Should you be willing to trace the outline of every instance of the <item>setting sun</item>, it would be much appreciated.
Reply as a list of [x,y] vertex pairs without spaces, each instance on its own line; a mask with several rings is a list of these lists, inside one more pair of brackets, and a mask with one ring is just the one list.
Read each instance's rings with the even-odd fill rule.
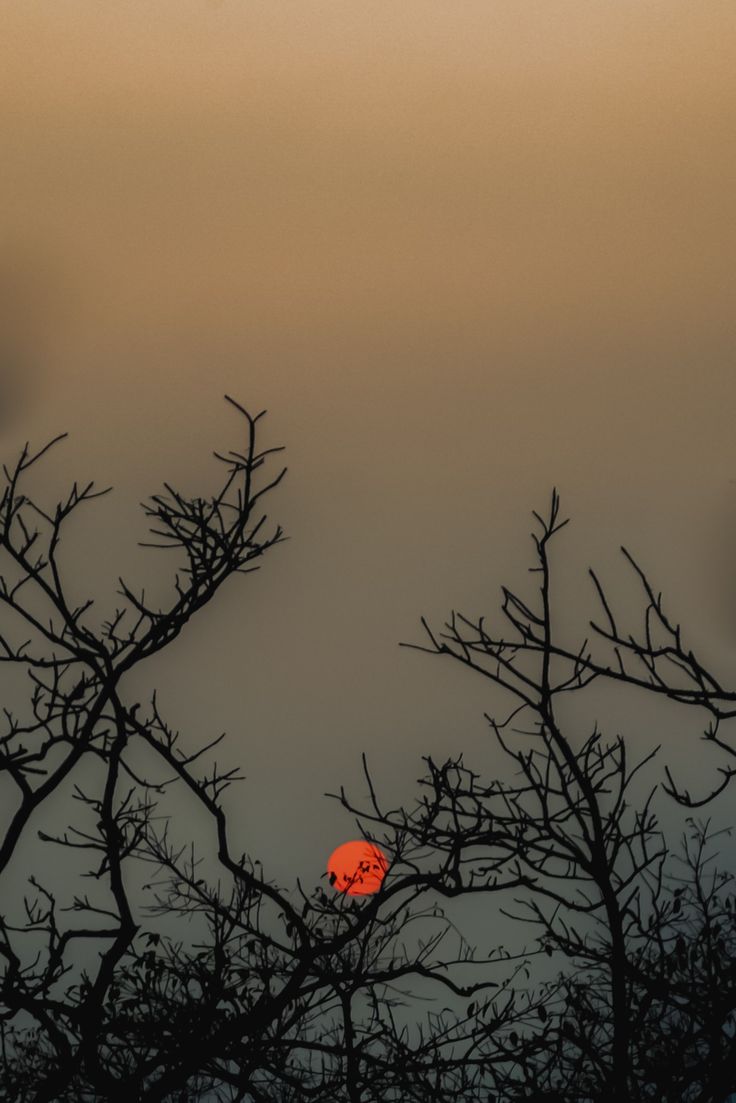
[[326,866],[330,883],[336,890],[352,896],[372,894],[379,890],[388,866],[388,859],[377,846],[364,840],[348,841],[339,846],[331,855]]

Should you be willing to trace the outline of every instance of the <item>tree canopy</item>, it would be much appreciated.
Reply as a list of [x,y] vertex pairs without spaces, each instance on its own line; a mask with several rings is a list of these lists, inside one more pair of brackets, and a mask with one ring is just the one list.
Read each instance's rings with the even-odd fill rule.
[[[98,631],[90,626],[91,600],[73,604],[57,552],[69,517],[109,490],[76,485],[51,508],[29,492],[26,477],[63,438],[34,451],[28,445],[8,468],[0,506],[0,657],[27,686],[27,716],[5,709],[0,751],[3,802],[0,875],[6,881],[33,838],[44,847],[21,910],[5,891],[0,898],[0,1065],[4,1097],[14,1103],[117,1100],[330,1101],[518,1101],[723,1103],[736,1082],[736,905],[732,873],[715,864],[724,833],[688,814],[722,801],[736,772],[736,749],[727,736],[736,698],[692,651],[635,557],[622,549],[644,595],[641,629],[626,631],[596,572],[589,573],[602,613],[589,627],[602,655],[585,639],[573,650],[560,642],[554,621],[552,552],[565,525],[556,490],[545,514],[534,513],[536,594],[527,597],[504,587],[498,625],[456,612],[411,647],[460,663],[488,683],[498,710],[486,717],[508,774],[485,780],[461,755],[440,763],[427,756],[418,794],[398,809],[386,809],[363,756],[369,800],[359,805],[342,789],[336,797],[390,862],[376,892],[353,896],[325,884],[285,890],[269,879],[258,857],[234,851],[222,794],[240,779],[239,766],[218,765],[211,754],[224,737],[193,748],[167,720],[160,700],[129,700],[121,683],[124,675],[173,642],[234,575],[254,573],[285,535],[269,522],[262,503],[278,486],[286,470],[272,466],[281,449],[259,447],[260,419],[228,396],[246,433],[239,450],[214,453],[223,477],[211,498],[190,497],[168,484],[144,503],[152,546],[176,554],[171,602],[159,609],[119,578],[118,606]],[[568,729],[559,702],[605,683],[667,698],[707,719],[702,735],[722,756],[712,786],[699,794],[652,752],[635,757],[623,734]],[[481,955],[447,913],[457,898],[528,926],[530,941]],[[88,861],[84,885],[70,874],[63,901],[43,882],[61,854]],[[173,791],[206,816],[213,841],[179,837],[186,822],[170,810]],[[655,806],[656,788],[686,816],[677,846],[664,836]],[[432,1010],[420,1014],[416,986],[436,996]],[[643,799],[635,795],[634,777],[652,779]],[[59,825],[59,801],[66,792],[69,812]]]

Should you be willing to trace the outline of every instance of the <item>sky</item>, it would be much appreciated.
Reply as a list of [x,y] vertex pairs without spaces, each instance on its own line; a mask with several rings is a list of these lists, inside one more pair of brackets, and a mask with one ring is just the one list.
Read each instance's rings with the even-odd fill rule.
[[[55,499],[74,477],[116,487],[71,532],[66,564],[71,592],[96,596],[103,615],[113,611],[117,576],[150,587],[165,577],[161,554],[135,548],[146,532],[137,502],[167,481],[196,495],[211,493],[219,474],[211,450],[240,446],[243,429],[222,394],[267,414],[264,443],[285,445],[289,474],[268,508],[289,536],[254,575],[235,579],[174,646],[128,683],[136,700],[156,685],[162,709],[192,748],[227,729],[225,758],[248,775],[233,803],[233,834],[282,884],[319,879],[328,854],[357,828],[323,793],[344,786],[361,800],[360,754],[366,752],[387,802],[412,804],[424,756],[460,753],[489,778],[505,770],[481,714],[503,708],[493,687],[450,665],[397,646],[420,638],[420,614],[437,624],[452,608],[494,614],[503,582],[530,594],[532,509],[544,510],[555,485],[571,523],[558,538],[556,600],[571,641],[582,639],[591,606],[586,567],[597,566],[616,600],[635,608],[631,579],[617,550],[624,543],[651,573],[692,642],[727,680],[736,654],[736,478],[733,283],[736,176],[736,10],[731,0],[554,0],[404,0],[399,4],[289,0],[127,0],[123,5],[74,0],[0,0],[0,233],[0,448],[3,460],[64,430],[71,434],[38,478],[39,493]],[[692,716],[682,729],[640,700],[598,715],[616,721],[642,752],[659,739],[683,769],[708,768]]]

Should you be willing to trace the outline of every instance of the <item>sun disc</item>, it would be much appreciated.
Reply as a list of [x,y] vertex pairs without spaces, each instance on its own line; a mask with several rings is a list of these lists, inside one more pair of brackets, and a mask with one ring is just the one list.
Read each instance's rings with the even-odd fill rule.
[[335,890],[353,896],[373,894],[379,890],[388,866],[388,860],[378,846],[365,840],[354,840],[342,844],[333,851],[327,863],[327,870],[330,883]]

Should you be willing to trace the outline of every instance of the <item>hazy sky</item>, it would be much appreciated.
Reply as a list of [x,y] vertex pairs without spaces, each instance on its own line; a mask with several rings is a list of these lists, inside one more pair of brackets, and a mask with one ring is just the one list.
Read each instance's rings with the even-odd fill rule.
[[[481,716],[498,698],[471,676],[396,646],[417,637],[419,614],[495,611],[502,583],[529,586],[531,510],[544,508],[555,483],[574,522],[560,538],[560,609],[571,624],[586,615],[588,562],[603,566],[615,595],[629,579],[614,553],[622,541],[638,556],[726,678],[736,655],[736,477],[734,349],[736,8],[731,0],[486,0],[317,3],[279,0],[5,0],[0,3],[1,419],[2,458],[63,429],[73,434],[41,481],[49,495],[74,477],[114,483],[117,493],[89,513],[67,565],[82,598],[89,584],[108,613],[118,572],[140,585],[163,564],[133,547],[143,533],[136,503],[165,479],[198,494],[214,489],[213,447],[238,447],[240,426],[220,396],[227,391],[255,410],[268,406],[267,440],[286,444],[290,474],[270,509],[291,537],[254,576],[238,580],[130,690],[158,684],[162,706],[192,745],[228,729],[227,755],[248,774],[238,811],[244,843],[287,882],[297,868],[319,877],[324,856],[354,829],[319,794],[344,782],[360,794],[359,755],[367,749],[391,800],[413,800],[420,755],[465,752],[489,777],[499,765]],[[695,736],[676,753],[703,758]]]

